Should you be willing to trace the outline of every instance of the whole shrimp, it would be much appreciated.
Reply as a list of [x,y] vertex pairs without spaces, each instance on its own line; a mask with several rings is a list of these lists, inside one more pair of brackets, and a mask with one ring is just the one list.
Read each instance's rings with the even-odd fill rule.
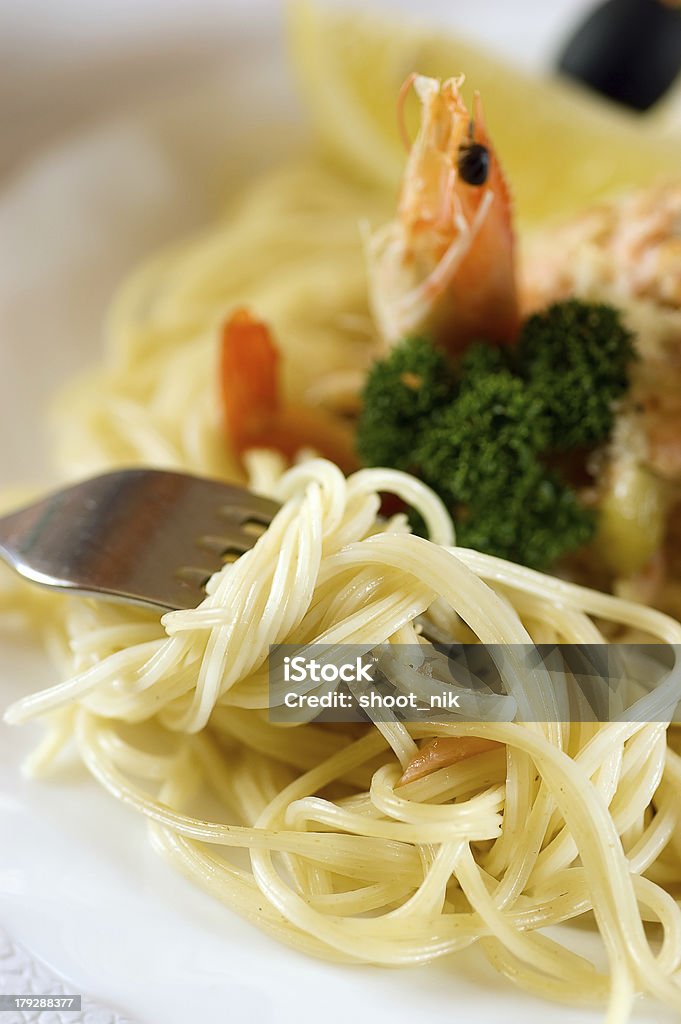
[[396,219],[372,234],[367,241],[370,301],[383,342],[389,347],[410,334],[424,333],[454,354],[474,339],[502,344],[514,341],[519,324],[511,208],[506,182],[486,131],[480,97],[475,95],[474,116],[470,116],[459,93],[463,77],[443,81],[414,74],[403,85],[400,108],[412,84],[422,105],[421,126],[409,153]]

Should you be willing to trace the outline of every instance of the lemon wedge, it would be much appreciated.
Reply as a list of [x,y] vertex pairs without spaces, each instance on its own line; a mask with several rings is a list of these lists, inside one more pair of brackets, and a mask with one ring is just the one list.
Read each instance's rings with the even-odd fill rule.
[[672,173],[681,163],[681,140],[663,137],[651,117],[630,113],[561,78],[528,76],[468,43],[406,23],[305,0],[297,0],[289,10],[289,33],[294,63],[315,133],[324,154],[339,168],[368,184],[395,191],[406,159],[397,126],[396,99],[402,83],[411,71],[442,78],[465,72],[470,101],[473,88],[481,92],[490,134],[508,176],[521,224],[528,226],[573,212],[605,194],[649,183]]

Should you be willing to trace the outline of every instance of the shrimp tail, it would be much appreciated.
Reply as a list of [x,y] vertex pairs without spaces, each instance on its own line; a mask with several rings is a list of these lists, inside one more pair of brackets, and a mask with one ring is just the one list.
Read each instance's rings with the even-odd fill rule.
[[250,449],[263,448],[279,451],[290,462],[301,453],[315,451],[337,463],[344,471],[351,472],[358,467],[353,435],[349,426],[322,407],[287,403],[283,395],[280,380],[280,354],[267,325],[257,319],[246,309],[238,308],[223,325],[220,373],[223,413],[226,432],[232,448],[240,456]]

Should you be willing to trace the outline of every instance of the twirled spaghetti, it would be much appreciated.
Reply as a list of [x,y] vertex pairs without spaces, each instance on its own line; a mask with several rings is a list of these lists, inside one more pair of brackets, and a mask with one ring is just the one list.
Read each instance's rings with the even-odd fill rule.
[[[140,613],[83,601],[60,601],[71,680],[14,704],[11,721],[48,713],[54,723],[49,745],[73,733],[84,762],[106,788],[150,819],[156,845],[216,896],[297,948],[326,957],[390,964],[420,964],[478,941],[493,964],[526,988],[562,999],[611,1000],[611,1020],[624,1018],[635,991],[646,991],[679,1008],[681,995],[673,976],[681,961],[681,912],[667,889],[677,878],[681,820],[673,793],[681,778],[681,760],[667,742],[664,723],[378,725],[355,740],[345,732],[312,724],[285,730],[268,722],[264,666],[270,642],[419,642],[414,620],[437,602],[455,637],[463,624],[485,643],[606,642],[594,619],[641,630],[662,643],[681,645],[681,626],[660,613],[451,545],[451,528],[438,500],[408,476],[381,470],[362,471],[346,481],[336,466],[318,459],[281,475],[272,491],[284,507],[254,550],[213,578],[208,598],[197,609],[168,613],[160,623]],[[399,777],[424,737],[478,735],[505,745],[401,786]],[[611,979],[535,929],[593,911],[611,963]],[[379,489],[399,492],[422,511],[433,540],[409,536],[402,517],[378,523]],[[242,825],[204,821],[187,813],[200,790],[211,790]],[[232,846],[250,850],[251,871],[240,869],[220,854]],[[663,926],[663,946],[653,954],[642,924],[655,919]]]

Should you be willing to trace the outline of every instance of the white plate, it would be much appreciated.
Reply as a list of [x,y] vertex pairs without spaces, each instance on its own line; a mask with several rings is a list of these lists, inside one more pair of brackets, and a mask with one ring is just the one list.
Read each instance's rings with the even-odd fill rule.
[[[0,991],[24,987],[86,994],[137,1022],[172,1024],[223,1021],[331,1022],[352,1019],[380,1024],[425,1019],[536,1024],[549,1018],[557,1024],[599,1022],[601,1015],[557,1007],[525,996],[497,977],[475,950],[425,968],[401,971],[330,966],[280,947],[179,876],[150,850],[142,820],[112,799],[76,767],[50,782],[23,781],[19,766],[34,741],[36,730],[0,728]],[[165,102],[129,118],[111,122],[51,152],[6,190],[0,204],[0,480],[42,480],[47,472],[47,435],[43,417],[46,398],[77,368],[100,358],[99,327],[103,307],[117,281],[139,257],[207,216],[219,191],[215,168],[222,167],[221,188],[272,159],[296,141],[295,115],[274,33],[264,27],[248,46],[233,45],[224,76],[198,84],[178,102]],[[51,670],[28,638],[1,633],[0,705],[53,680]],[[660,1023],[668,1018],[657,1007],[642,1008],[636,1020]],[[251,126],[256,115],[271,126],[254,137]],[[114,1021],[113,1010],[96,1019]],[[527,22],[532,2],[523,7]]]

